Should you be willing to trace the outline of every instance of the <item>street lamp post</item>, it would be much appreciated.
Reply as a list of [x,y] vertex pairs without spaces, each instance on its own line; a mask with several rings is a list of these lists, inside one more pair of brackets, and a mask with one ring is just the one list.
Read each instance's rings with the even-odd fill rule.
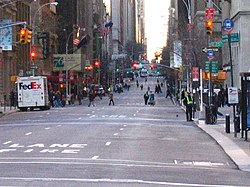
[[[187,10],[188,14],[188,22],[189,36],[189,40],[190,42],[191,43],[191,36],[192,24],[191,9],[191,2],[190,0],[184,1],[186,0],[182,0]],[[187,70],[187,90],[188,92],[192,90],[192,86],[191,73],[191,61],[190,63]],[[192,45],[190,44],[190,46]]]
[[65,68],[66,74],[65,72],[66,79],[66,83],[65,87],[67,88],[65,88],[66,92],[66,103],[70,102],[69,101],[69,85],[68,70],[69,72],[68,67],[68,52],[69,40],[72,35],[73,35],[74,31],[72,31],[68,36],[66,42],[66,50],[65,48],[66,56],[66,64]]
[[[51,3],[46,3],[42,5],[38,8],[34,14],[31,27],[32,29],[33,34],[31,42],[30,50],[30,54],[33,49],[34,49],[35,39],[34,35],[36,34],[35,31],[35,25],[36,17],[39,11],[44,7],[48,5],[58,5],[58,2],[49,2]],[[33,59],[32,68],[33,68],[32,73],[34,77],[35,73],[34,61]]]
[[[58,5],[58,2],[49,2],[51,3],[46,3],[39,7],[35,13],[33,17],[32,28],[33,33],[35,34],[35,25],[36,17],[39,11],[44,7],[48,5]],[[34,37],[32,37],[32,45],[34,45]]]

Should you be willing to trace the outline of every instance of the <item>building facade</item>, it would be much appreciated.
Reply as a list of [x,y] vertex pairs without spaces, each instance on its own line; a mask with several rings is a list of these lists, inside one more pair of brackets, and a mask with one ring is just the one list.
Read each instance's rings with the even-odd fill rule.
[[[223,19],[229,18],[233,20],[234,24],[234,28],[232,32],[233,33],[238,33],[239,35],[239,42],[236,42],[232,43],[231,49],[232,55],[232,63],[233,71],[230,70],[229,48],[227,42],[223,49],[223,60],[224,68],[229,71],[228,72],[228,78],[225,84],[228,86],[232,85],[231,79],[230,77],[232,76],[234,80],[233,85],[239,88],[240,88],[240,73],[245,72],[249,72],[250,70],[250,65],[248,61],[249,57],[250,59],[249,48],[250,44],[249,33],[250,25],[249,27],[250,11],[250,2],[247,0],[243,0],[239,1],[235,0],[223,0],[222,3],[222,19],[225,20]],[[231,76],[231,72],[233,72],[233,73]]]

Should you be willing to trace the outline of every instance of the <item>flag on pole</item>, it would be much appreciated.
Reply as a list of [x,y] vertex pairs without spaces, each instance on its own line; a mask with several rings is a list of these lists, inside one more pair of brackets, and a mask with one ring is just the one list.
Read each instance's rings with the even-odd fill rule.
[[81,41],[77,38],[73,40],[73,44],[77,46],[80,42]]
[[105,26],[99,26],[98,29],[100,33],[101,36],[105,36],[109,34],[113,25],[113,24],[111,21],[105,24],[103,25]]

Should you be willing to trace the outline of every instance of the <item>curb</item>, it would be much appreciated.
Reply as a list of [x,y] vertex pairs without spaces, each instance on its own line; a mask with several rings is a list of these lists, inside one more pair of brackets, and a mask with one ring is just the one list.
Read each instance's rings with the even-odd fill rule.
[[211,128],[210,128],[206,125],[201,124],[197,124],[197,126],[213,138],[221,147],[225,152],[237,166],[240,170],[250,172],[250,157],[237,145],[231,140],[227,137],[225,136],[221,133]]

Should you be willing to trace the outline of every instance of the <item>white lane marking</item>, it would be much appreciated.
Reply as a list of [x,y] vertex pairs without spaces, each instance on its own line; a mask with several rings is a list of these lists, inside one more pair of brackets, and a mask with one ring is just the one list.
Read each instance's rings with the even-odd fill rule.
[[174,163],[177,164],[178,164],[177,160],[174,160]]
[[37,178],[27,177],[23,178],[19,177],[0,177],[1,180],[7,180],[11,181],[15,180],[28,181],[60,181],[58,182],[64,181],[68,181],[73,182],[71,181],[80,182],[96,182],[115,183],[119,183],[123,184],[126,183],[133,184],[131,183],[148,184],[154,184],[168,186],[187,186],[192,187],[190,186],[209,187],[235,187],[231,185],[225,185],[213,184],[215,185],[204,184],[182,183],[164,182],[140,180],[128,179],[113,179],[109,178],[101,179],[100,178],[96,179],[92,179],[74,178]]
[[94,156],[90,159],[95,160],[99,158],[100,157],[96,155],[97,156]]
[[107,146],[111,145],[111,142],[106,142],[105,146],[106,145]]
[[51,127],[46,127],[45,130],[49,130],[50,128]]
[[95,111],[92,111],[92,113],[95,113]]
[[93,115],[89,116],[89,118],[94,118],[95,116],[96,115]]
[[43,116],[38,116],[41,118],[43,118]]
[[139,111],[136,111],[136,113],[139,113]]
[[61,127],[63,125],[58,125],[56,126]]
[[3,143],[5,145],[11,143],[12,143],[12,141],[8,141]]
[[136,116],[136,114],[133,115]]
[[25,121],[27,121],[27,122],[32,120],[29,119]]
[[115,136],[116,136],[119,134],[117,133],[112,134]]
[[50,113],[46,113],[46,115],[50,115]]
[[123,131],[125,129],[121,128],[120,127],[120,131]]
[[[16,164],[14,163],[27,164],[33,164],[35,163],[40,164],[44,164],[44,163],[49,164],[68,165],[66,164],[72,165],[70,164],[83,165],[87,164],[81,161],[89,161],[93,159],[89,158],[72,158],[66,157],[62,158],[48,157],[7,157],[1,158],[0,156],[0,164],[3,163],[9,163]],[[152,162],[141,161],[129,160],[109,159],[99,159],[97,160],[102,162],[94,163],[87,163],[88,164],[98,165],[119,166],[136,167],[165,168],[169,168],[176,167],[176,165],[172,163]],[[209,166],[211,167],[203,166],[203,167],[192,165],[186,165],[182,163],[177,164],[182,167],[192,169],[194,168],[202,170],[211,170],[209,169],[216,167],[214,166]],[[16,151],[16,149],[2,149],[4,150],[0,150],[0,153],[14,151]],[[40,160],[43,159],[44,161],[37,161],[35,160]],[[15,161],[17,160],[24,160],[22,161]],[[69,160],[67,161],[62,161],[60,160]],[[75,161],[79,161],[80,162],[75,162]]]
[[125,115],[120,115],[119,118],[125,118],[127,116]]
[[25,153],[29,153],[33,151],[35,149],[29,149],[25,151],[23,152]]
[[127,127],[127,125],[123,125],[123,127]]
[[29,132],[25,134],[27,136],[32,134],[32,132]]
[[78,118],[79,120],[83,118],[81,117]]

